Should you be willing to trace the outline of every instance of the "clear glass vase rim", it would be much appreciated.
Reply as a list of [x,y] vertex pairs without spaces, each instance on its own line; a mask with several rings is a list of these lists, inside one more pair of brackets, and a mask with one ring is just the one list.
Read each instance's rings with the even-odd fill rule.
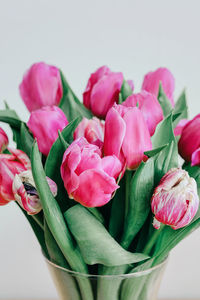
[[[166,257],[162,262],[155,266],[145,270],[141,271],[124,274],[108,275],[89,274],[77,272],[60,266],[52,262],[43,254],[44,257],[47,263],[54,267],[54,268],[59,269],[72,275],[73,276],[78,276],[90,278],[111,278],[109,279],[116,278],[126,278],[143,276],[148,274],[155,270],[160,268],[167,263],[169,256]],[[117,266],[115,267],[119,267],[121,266]]]

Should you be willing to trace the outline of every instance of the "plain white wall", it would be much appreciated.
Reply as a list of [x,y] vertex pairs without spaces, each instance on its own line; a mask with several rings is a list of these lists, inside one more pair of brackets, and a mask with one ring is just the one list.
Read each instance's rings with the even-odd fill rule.
[[[90,73],[100,66],[106,64],[116,71],[122,71],[127,79],[133,79],[137,90],[139,91],[144,73],[161,66],[167,66],[173,73],[176,79],[176,97],[186,86],[191,117],[200,112],[200,38],[199,34],[200,22],[199,14],[200,4],[199,0],[137,1],[129,0],[73,1],[28,0],[6,1],[0,0],[0,108],[3,108],[3,100],[6,99],[10,106],[14,108],[25,121],[28,117],[28,113],[19,97],[18,86],[25,70],[34,62],[42,60],[60,67],[64,72],[74,90],[80,97]],[[32,298],[56,298],[56,293],[41,254],[40,249],[28,224],[14,203],[0,208],[0,298],[4,299],[13,298],[25,299]],[[177,297],[184,298],[200,297],[199,275],[200,263],[200,231],[197,230],[173,251],[164,277],[160,292],[160,297]]]

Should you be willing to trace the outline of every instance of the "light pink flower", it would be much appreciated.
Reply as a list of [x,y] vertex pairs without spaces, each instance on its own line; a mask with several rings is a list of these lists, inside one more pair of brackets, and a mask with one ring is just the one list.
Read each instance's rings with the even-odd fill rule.
[[0,153],[2,153],[7,147],[9,140],[8,142],[8,137],[4,130],[1,128],[0,129]]
[[23,151],[9,148],[9,150],[12,154],[0,154],[0,205],[3,205],[8,203],[9,201],[14,200],[14,196],[12,190],[12,185],[15,175],[20,173],[26,170],[30,169],[31,165],[30,161],[28,157]]
[[177,136],[182,134],[183,129],[185,126],[185,125],[190,121],[186,119],[182,119],[182,121],[181,119],[175,128],[174,131],[174,135]]
[[97,69],[95,73],[92,73],[88,81],[87,86],[83,94],[83,102],[86,107],[91,110],[94,115],[101,118],[105,118],[108,111],[113,105],[116,102],[118,102],[120,92],[123,81],[123,73],[119,72],[120,73],[112,72],[108,67],[104,66]]
[[58,105],[63,95],[63,91],[60,73],[58,68],[54,66],[49,65],[43,62],[39,62],[32,65],[25,74],[19,88],[21,96],[26,106],[30,112],[34,110],[38,109],[44,106],[49,106]]
[[196,181],[188,175],[186,171],[179,168],[175,168],[170,170],[164,175],[159,184],[156,188],[152,197],[151,204],[152,211],[155,215],[153,225],[157,229],[159,229],[161,223],[171,226],[174,229],[178,229],[187,225],[191,222],[197,211],[199,206],[199,198],[198,198]]
[[83,118],[83,119],[79,124],[76,129],[74,133],[74,139],[80,138],[81,137],[85,137],[88,142],[92,144],[96,145],[102,149],[104,137],[104,132],[105,122],[95,117],[94,117],[91,119]]
[[58,137],[58,130],[62,131],[67,125],[68,123],[66,116],[60,108],[56,106],[46,106],[32,112],[31,113],[29,120],[27,124],[27,125],[29,129],[33,134],[33,135],[37,140],[38,145],[39,149],[43,154],[47,156],[53,144]]
[[[15,175],[12,186],[12,190],[14,195],[15,200],[19,203],[22,208],[27,211],[29,215],[33,215],[38,213],[41,211],[42,207],[38,193],[36,189],[34,181],[31,170],[27,170]],[[50,178],[46,177],[48,183],[53,195],[56,196],[57,194],[57,186],[55,182],[50,179]]]
[[113,155],[117,156],[125,167],[129,169],[136,169],[143,160],[145,161],[148,158],[144,155],[144,151],[151,150],[152,146],[151,140],[147,125],[141,112],[137,107],[126,107],[122,105],[117,105],[115,104],[109,111],[106,117],[105,124],[105,131],[104,146],[103,150],[105,155]]
[[166,68],[158,68],[158,69],[152,72],[147,73],[144,78],[142,86],[142,90],[145,90],[153,94],[154,94],[157,98],[159,89],[159,85],[160,81],[162,83],[162,87],[166,95],[171,102],[172,106],[174,106],[174,100],[173,96],[175,85],[175,80],[171,72]]
[[[200,114],[197,115],[197,116],[190,121],[183,127],[180,139],[178,143],[178,146],[179,152],[183,159],[188,162],[191,162],[193,153],[200,147],[200,134],[199,130],[200,126]],[[197,155],[194,154],[193,159],[193,166],[194,164],[199,164],[199,162],[197,163]],[[195,160],[194,158],[195,156]]]
[[116,182],[116,178],[118,177],[122,167],[120,161],[114,156],[108,156],[101,159],[101,150],[95,145],[89,144],[85,138],[81,137],[73,142],[67,149],[64,154],[62,163],[61,168],[61,176],[63,180],[66,189],[70,198],[72,198],[76,201],[87,207],[95,207],[104,205],[109,202],[111,198],[114,191],[119,188]]
[[123,106],[130,107],[134,107],[138,106],[142,113],[146,122],[151,136],[154,134],[157,125],[163,118],[163,112],[161,107],[157,99],[154,95],[150,93],[145,91],[141,91],[140,93],[129,96],[122,104]]

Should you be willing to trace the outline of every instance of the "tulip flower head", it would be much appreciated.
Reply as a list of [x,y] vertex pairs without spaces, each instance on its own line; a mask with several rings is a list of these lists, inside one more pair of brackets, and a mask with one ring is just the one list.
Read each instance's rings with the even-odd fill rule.
[[173,168],[166,173],[161,180],[159,184],[156,188],[152,197],[151,204],[152,211],[155,216],[154,219],[153,226],[157,229],[159,229],[161,223],[171,226],[174,229],[178,229],[183,227],[187,225],[191,222],[195,215],[198,209],[199,205],[199,198],[197,192],[197,188],[196,181],[188,175],[186,171],[179,168]]
[[49,106],[58,105],[63,95],[63,91],[60,73],[58,68],[54,66],[49,65],[43,62],[39,62],[32,65],[28,71],[25,74],[19,88],[21,96],[27,108],[31,112],[41,108],[44,106]]
[[116,156],[108,156],[101,158],[101,151],[98,146],[89,144],[85,138],[81,137],[73,142],[67,149],[64,154],[61,169],[61,175],[66,189],[70,198],[72,198],[76,201],[87,207],[95,207],[104,205],[109,202],[114,191],[120,187],[116,184],[116,180],[120,173],[122,167],[120,162]]
[[130,107],[134,107],[138,106],[138,107],[141,111],[146,122],[151,136],[154,134],[156,127],[159,122],[163,120],[163,112],[161,107],[157,99],[154,95],[150,93],[145,91],[141,91],[140,93],[129,96],[122,104],[123,106]]
[[[12,190],[14,195],[15,200],[19,203],[22,208],[28,212],[28,214],[33,215],[38,213],[41,211],[42,207],[37,190],[36,189],[34,181],[31,170],[27,170],[15,175],[12,186]],[[48,183],[53,195],[56,196],[57,194],[57,186],[55,182],[50,179],[50,178],[46,177]]]
[[146,123],[141,111],[136,107],[128,107],[121,105],[115,104],[109,111],[106,117],[105,124],[105,132],[104,145],[103,150],[105,155],[114,155],[118,157],[124,166],[128,169],[136,169],[143,160],[147,160],[147,158],[144,154],[144,152],[152,149],[152,145],[149,131]]
[[123,80],[123,74],[120,72],[116,73],[111,71],[108,67],[104,66],[99,68],[96,72],[91,75],[89,79],[85,90],[83,94],[83,102],[86,107],[91,110],[94,115],[100,118],[105,118],[108,111],[113,105],[114,103],[118,103],[119,95],[122,86]]
[[178,145],[179,153],[186,162],[191,162],[193,166],[194,165],[200,165],[200,158],[198,154],[200,149],[200,135],[199,131],[200,125],[200,114],[197,115],[197,116],[190,121],[183,127],[180,139],[178,143]]
[[58,137],[58,130],[62,131],[67,125],[68,121],[64,113],[59,107],[55,106],[46,106],[32,112],[28,121],[27,125],[29,129],[33,134],[33,135],[37,140],[38,146],[40,151],[46,156],[47,156],[53,144]]
[[146,91],[151,93],[158,97],[159,87],[160,82],[161,82],[163,90],[173,106],[174,106],[174,99],[173,95],[175,86],[175,80],[171,72],[166,68],[158,68],[158,69],[152,72],[147,73],[144,77],[143,83],[142,86],[142,90],[146,90]]
[[174,135],[177,136],[181,135],[184,127],[185,127],[185,125],[190,121],[186,119],[182,119],[182,121],[181,119],[175,128],[174,131]]
[[102,148],[103,144],[104,136],[104,132],[105,122],[95,117],[94,117],[91,119],[83,118],[83,119],[79,124],[76,129],[74,133],[74,139],[80,138],[81,137],[85,137],[87,141],[91,144],[97,145],[98,147]]
[[0,205],[4,205],[8,203],[10,201],[15,199],[14,196],[12,189],[12,185],[15,175],[20,173],[26,170],[30,169],[31,166],[30,161],[28,157],[23,151],[9,148],[10,153],[12,154],[0,154]]
[[8,140],[7,134],[5,132],[1,127],[0,130],[0,153],[2,153],[7,147],[9,141]]

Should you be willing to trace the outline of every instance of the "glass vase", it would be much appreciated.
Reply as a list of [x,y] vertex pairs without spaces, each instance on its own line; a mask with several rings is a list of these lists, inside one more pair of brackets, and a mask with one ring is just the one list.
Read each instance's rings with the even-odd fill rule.
[[[95,275],[83,274],[63,268],[53,263],[45,258],[57,290],[59,296],[59,300],[156,300],[163,273],[166,265],[167,259],[158,265],[143,271],[128,274],[116,275]],[[81,290],[79,286],[84,286],[85,283],[86,290]]]

